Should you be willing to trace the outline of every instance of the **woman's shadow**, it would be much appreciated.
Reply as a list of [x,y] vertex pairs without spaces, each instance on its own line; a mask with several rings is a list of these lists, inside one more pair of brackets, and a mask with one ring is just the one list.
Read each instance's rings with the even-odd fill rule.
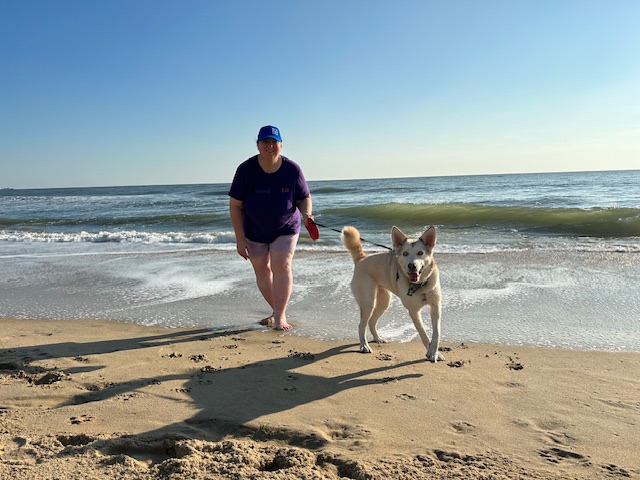
[[[69,404],[80,404],[104,400],[135,391],[152,384],[159,385],[171,381],[181,381],[185,387],[181,389],[189,398],[190,408],[195,408],[197,413],[182,422],[175,423],[135,436],[148,438],[173,437],[218,441],[226,437],[240,436],[261,439],[265,438],[286,440],[290,444],[313,448],[321,446],[325,441],[322,437],[307,431],[291,431],[286,428],[270,425],[268,430],[262,426],[257,426],[254,421],[268,415],[286,411],[331,397],[346,390],[389,381],[399,381],[423,376],[419,374],[406,374],[396,377],[371,378],[377,374],[424,362],[419,360],[384,366],[332,376],[303,373],[305,367],[317,362],[325,363],[340,355],[359,355],[358,344],[334,347],[318,353],[286,353],[281,349],[271,358],[228,368],[201,367],[191,374],[157,376],[114,385],[110,388],[96,392],[89,392],[76,396]],[[174,408],[180,408],[185,403],[177,401]],[[229,336],[237,335],[239,331],[232,331]],[[219,332],[214,335],[218,337],[225,333]]]

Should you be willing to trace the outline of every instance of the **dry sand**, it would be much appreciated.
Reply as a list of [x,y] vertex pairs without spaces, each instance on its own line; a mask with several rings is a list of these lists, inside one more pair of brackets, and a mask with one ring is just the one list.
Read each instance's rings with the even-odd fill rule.
[[45,321],[0,319],[0,478],[25,479],[337,479],[420,479],[443,478],[512,479],[516,478],[553,479],[640,478],[640,353],[615,353],[487,345],[444,345],[445,362],[427,363],[421,343],[374,345],[373,355],[359,354],[356,343],[322,342],[270,330],[216,331],[201,329],[167,329],[102,321]]

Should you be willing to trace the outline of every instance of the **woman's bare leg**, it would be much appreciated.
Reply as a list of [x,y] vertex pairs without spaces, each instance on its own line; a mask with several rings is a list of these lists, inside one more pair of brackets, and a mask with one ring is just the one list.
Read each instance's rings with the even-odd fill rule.
[[294,327],[286,321],[286,310],[292,291],[293,286],[292,263],[294,252],[271,252],[272,287],[272,295],[275,324],[275,328],[279,330],[288,331]]
[[264,298],[270,306],[272,310],[275,310],[273,296],[273,276],[270,265],[270,256],[267,252],[267,254],[257,257],[250,256],[250,260],[254,269],[258,288]]

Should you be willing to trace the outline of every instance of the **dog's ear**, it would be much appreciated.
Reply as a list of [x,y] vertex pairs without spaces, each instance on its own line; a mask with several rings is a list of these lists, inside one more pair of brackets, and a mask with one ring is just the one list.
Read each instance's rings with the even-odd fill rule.
[[430,250],[434,250],[436,243],[436,238],[437,236],[435,227],[431,226],[421,235],[420,239]]
[[407,241],[407,237],[400,229],[393,225],[392,230],[392,242],[394,249],[396,249],[400,247]]

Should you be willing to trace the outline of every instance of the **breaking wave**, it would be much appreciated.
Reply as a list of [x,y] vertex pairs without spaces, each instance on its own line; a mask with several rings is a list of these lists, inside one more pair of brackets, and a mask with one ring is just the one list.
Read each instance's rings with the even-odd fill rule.
[[468,228],[507,229],[536,234],[573,235],[591,237],[626,238],[640,237],[640,208],[595,208],[589,209],[567,208],[541,208],[517,206],[490,206],[462,203],[436,204],[387,203],[385,204],[339,208],[324,211],[325,214],[338,217],[348,223],[364,221],[374,226],[394,224],[419,227],[426,225],[435,225],[447,228]]

